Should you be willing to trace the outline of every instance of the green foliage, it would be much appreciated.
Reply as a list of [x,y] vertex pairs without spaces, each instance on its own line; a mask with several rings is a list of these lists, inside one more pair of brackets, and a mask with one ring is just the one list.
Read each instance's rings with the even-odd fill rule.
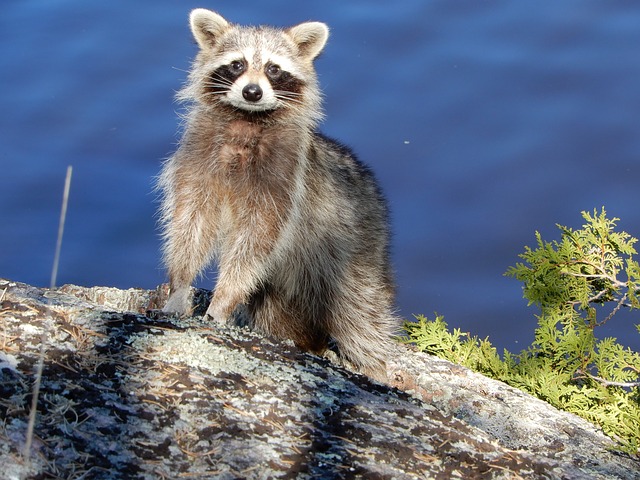
[[[594,210],[593,216],[586,212],[582,212],[582,216],[588,223],[580,230],[575,231],[567,227],[557,225],[562,233],[561,241],[546,242],[542,240],[540,233],[536,232],[538,248],[533,250],[527,246],[521,257],[526,263],[519,263],[507,270],[507,275],[512,276],[524,283],[524,297],[528,299],[530,305],[535,303],[541,308],[543,315],[548,312],[572,316],[581,309],[590,323],[595,322],[596,312],[593,305],[614,304],[610,317],[625,303],[634,308],[639,308],[640,268],[637,262],[632,259],[632,255],[637,253],[633,246],[638,241],[625,232],[618,233],[613,231],[619,218],[607,219],[604,208],[599,216]],[[627,276],[625,280],[619,279],[619,275],[626,270]]]
[[615,338],[597,338],[597,329],[611,320],[621,308],[640,309],[640,267],[632,256],[637,253],[633,246],[638,241],[625,232],[614,232],[618,218],[608,219],[603,208],[601,213],[581,213],[587,223],[579,231],[558,225],[561,232],[561,241],[546,242],[536,231],[537,249],[526,248],[521,257],[524,261],[509,269],[506,274],[523,282],[523,293],[530,305],[536,304],[540,309],[534,343],[516,355],[505,350],[502,360],[488,339],[480,340],[455,328],[451,334],[441,315],[431,321],[420,315],[417,322],[405,322],[405,341],[414,343],[422,350],[468,367],[533,394],[557,407],[577,414],[597,424],[627,452],[638,454],[640,450],[640,354],[620,345]]

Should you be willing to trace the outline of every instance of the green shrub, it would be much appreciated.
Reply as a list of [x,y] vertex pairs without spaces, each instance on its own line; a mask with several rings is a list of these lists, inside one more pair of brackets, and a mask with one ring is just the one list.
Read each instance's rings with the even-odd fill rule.
[[582,212],[586,223],[579,231],[558,225],[561,232],[561,241],[545,242],[536,231],[537,249],[526,248],[520,257],[525,261],[510,268],[505,274],[523,282],[523,294],[530,304],[539,306],[538,325],[532,345],[515,355],[505,350],[502,359],[488,339],[481,340],[455,329],[451,333],[440,315],[431,321],[419,315],[417,322],[405,322],[406,341],[414,343],[424,351],[463,365],[533,394],[559,408],[577,414],[598,425],[628,453],[640,453],[640,354],[620,345],[615,338],[598,338],[599,328],[610,321],[621,308],[640,309],[640,266],[634,259],[636,239],[624,232],[614,232],[618,218],[608,219],[603,208],[601,214]]

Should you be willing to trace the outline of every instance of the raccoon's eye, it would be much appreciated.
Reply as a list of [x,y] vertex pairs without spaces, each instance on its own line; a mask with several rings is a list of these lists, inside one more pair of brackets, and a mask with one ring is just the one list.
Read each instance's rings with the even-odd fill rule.
[[277,79],[281,74],[282,70],[280,66],[275,64],[269,64],[266,68],[266,72],[269,77],[273,79]]
[[240,61],[232,61],[229,65],[230,68],[233,73],[238,74],[242,73],[244,71],[245,67],[245,66],[244,62]]

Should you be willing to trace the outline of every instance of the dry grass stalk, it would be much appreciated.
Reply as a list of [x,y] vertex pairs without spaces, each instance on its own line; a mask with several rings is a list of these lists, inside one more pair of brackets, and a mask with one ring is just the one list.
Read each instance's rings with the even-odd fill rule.
[[70,186],[72,171],[72,166],[68,166],[66,175],[62,206],[61,210],[58,233],[55,255],[51,278],[50,287],[55,289],[58,268],[63,235],[64,231]]
[[[33,388],[33,393],[25,443],[23,455],[28,466],[30,460],[30,454],[37,414],[37,407],[43,370],[46,344],[48,340],[47,329],[45,328],[42,334],[41,348],[36,372],[36,376]],[[72,166],[68,166],[66,174],[62,205],[61,210],[58,233],[56,248],[52,270],[50,287],[55,289],[60,254],[65,223],[66,217],[72,172]]]

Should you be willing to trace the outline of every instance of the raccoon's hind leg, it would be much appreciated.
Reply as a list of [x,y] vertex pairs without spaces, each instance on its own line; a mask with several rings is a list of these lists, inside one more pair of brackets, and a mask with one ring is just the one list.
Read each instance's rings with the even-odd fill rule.
[[251,326],[261,333],[281,339],[292,339],[298,348],[317,354],[322,354],[328,347],[329,336],[321,326],[313,323],[310,319],[306,318],[304,313],[297,311],[295,306],[284,301],[283,296],[275,294],[271,286],[267,285],[253,295],[248,305],[249,312],[251,319]]
[[382,383],[388,383],[386,361],[392,349],[391,336],[395,330],[394,325],[396,321],[392,315],[384,312],[372,312],[372,316],[368,318],[342,318],[339,327],[334,328],[332,335],[337,344],[340,356],[349,362],[360,372]]

